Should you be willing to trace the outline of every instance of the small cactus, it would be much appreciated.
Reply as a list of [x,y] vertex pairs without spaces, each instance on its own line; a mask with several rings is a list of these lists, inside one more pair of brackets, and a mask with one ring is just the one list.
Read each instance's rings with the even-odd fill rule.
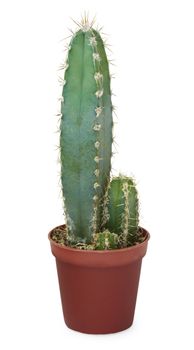
[[94,234],[93,237],[94,244],[95,250],[100,250],[117,249],[118,247],[119,239],[118,235],[107,230],[104,231],[99,233]]
[[109,185],[108,186],[106,196],[107,200],[106,200],[103,208],[102,229],[107,228],[110,232],[114,232],[119,235],[120,239],[121,246],[126,246],[134,244],[138,237],[139,210],[137,190],[134,181],[131,177],[121,176],[113,177]]
[[70,241],[76,241],[86,243],[90,243],[92,239],[92,234],[98,232],[100,227],[101,205],[110,175],[111,165],[112,143],[112,127],[113,127],[109,69],[103,41],[98,31],[92,28],[85,20],[78,31],[74,34],[70,43],[67,61],[65,65],[66,69],[62,82],[63,88],[61,102],[60,145],[61,177],[62,189],[67,225],[68,236]]

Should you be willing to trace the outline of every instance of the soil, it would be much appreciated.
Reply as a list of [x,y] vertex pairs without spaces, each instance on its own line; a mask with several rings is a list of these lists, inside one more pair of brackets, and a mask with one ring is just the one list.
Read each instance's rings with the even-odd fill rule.
[[[53,241],[63,246],[69,246],[72,248],[74,248],[86,250],[96,250],[95,242],[90,243],[92,244],[88,244],[81,242],[72,242],[70,243],[68,239],[66,225],[61,226],[54,229],[51,237]],[[136,235],[134,236],[129,237],[127,247],[139,244],[143,242],[145,238],[140,227]],[[118,248],[116,249],[121,249],[125,247],[122,242],[122,235],[120,235],[119,237],[118,244]]]

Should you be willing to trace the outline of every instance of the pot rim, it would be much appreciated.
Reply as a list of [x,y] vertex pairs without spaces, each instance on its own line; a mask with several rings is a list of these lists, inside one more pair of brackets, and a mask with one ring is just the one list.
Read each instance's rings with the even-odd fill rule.
[[81,252],[84,254],[92,254],[90,253],[99,254],[103,254],[118,253],[122,251],[123,252],[127,252],[131,250],[137,249],[146,244],[146,245],[150,238],[150,236],[149,232],[145,229],[143,227],[139,226],[140,229],[142,229],[145,236],[145,240],[142,242],[135,245],[124,248],[113,249],[101,250],[94,250],[90,249],[86,250],[77,248],[73,248],[65,245],[61,245],[61,244],[54,241],[51,236],[52,232],[56,229],[67,225],[60,225],[58,226],[57,226],[50,231],[48,235],[48,238],[51,244],[57,247],[68,251],[77,252]]
[[[84,267],[99,267],[103,268],[118,267],[125,265],[128,265],[142,259],[146,254],[148,242],[150,235],[145,229],[141,227],[146,238],[143,242],[136,245],[125,248],[118,249],[104,250],[84,250],[61,245],[55,242],[51,239],[51,235],[54,229],[50,231],[48,236],[50,243],[52,253],[58,261],[62,261],[61,262]],[[60,227],[65,225],[60,225]]]

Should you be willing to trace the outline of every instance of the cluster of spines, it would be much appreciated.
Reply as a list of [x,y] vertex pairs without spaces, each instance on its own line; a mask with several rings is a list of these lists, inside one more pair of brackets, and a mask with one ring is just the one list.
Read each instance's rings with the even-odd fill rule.
[[[74,225],[73,221],[69,215],[65,203],[65,197],[63,192],[61,188],[62,201],[63,205],[63,212],[65,217],[66,223],[66,237],[68,244],[72,245],[71,244],[75,239],[74,235],[71,234],[74,230]],[[60,76],[58,76],[58,82],[62,89],[66,85],[65,74],[65,73],[69,67],[69,60],[68,62],[69,57],[69,53],[71,49],[71,44],[70,44],[66,46],[67,54],[66,59],[64,63],[60,64],[58,71],[63,71],[63,78]],[[60,104],[60,110],[57,114],[58,120],[58,124],[60,124],[62,119],[63,114],[61,112],[63,108],[65,101],[63,95],[61,94],[62,95],[58,97],[58,101]],[[58,162],[61,166],[61,152],[59,152],[59,157]],[[60,132],[60,128],[59,126],[57,132]],[[58,147],[60,151],[60,146],[58,146]],[[72,38],[73,40],[73,35]]]
[[130,216],[129,199],[129,186],[131,186],[132,185],[128,183],[127,178],[126,180],[124,179],[123,183],[122,181],[122,186],[121,190],[123,194],[123,199],[124,203],[123,208],[123,212],[121,215],[121,231],[125,242],[127,242],[127,238],[130,227]]
[[105,193],[102,204],[101,203],[102,208],[102,212],[101,225],[101,230],[103,230],[103,229],[108,221],[109,221],[110,216],[108,208],[109,202],[109,195],[110,185],[110,181],[108,181]]
[[95,234],[98,228],[98,224],[99,206],[100,199],[98,194],[98,190],[100,186],[100,184],[98,180],[100,175],[100,170],[99,163],[102,159],[99,152],[101,144],[98,138],[98,132],[102,129],[102,125],[99,121],[100,117],[103,117],[103,104],[102,100],[103,92],[103,75],[101,69],[101,59],[100,55],[98,51],[98,47],[97,40],[95,34],[92,29],[90,29],[91,33],[89,40],[89,44],[92,48],[93,52],[93,61],[95,73],[94,74],[94,78],[96,85],[96,90],[95,95],[97,99],[97,105],[95,109],[95,113],[96,119],[94,124],[93,129],[96,134],[96,140],[94,144],[95,150],[95,155],[94,159],[95,165],[95,169],[94,173],[96,180],[94,183],[93,208],[93,215],[91,221],[91,226],[92,234]]

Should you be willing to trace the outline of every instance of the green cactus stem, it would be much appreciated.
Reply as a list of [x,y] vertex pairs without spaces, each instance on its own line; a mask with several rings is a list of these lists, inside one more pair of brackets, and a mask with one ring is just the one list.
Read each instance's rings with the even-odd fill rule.
[[113,127],[109,69],[103,41],[99,33],[86,23],[74,34],[70,43],[67,61],[65,67],[64,81],[62,78],[63,89],[61,100],[60,146],[61,176],[62,190],[64,201],[64,208],[66,216],[68,236],[70,240],[76,240],[80,242],[90,243],[92,239],[92,235],[100,230],[101,203],[110,177],[112,146],[112,127]]
[[102,230],[105,228],[111,232],[118,233],[121,246],[125,247],[129,245],[132,245],[139,241],[138,230],[139,217],[138,204],[138,197],[136,187],[133,179],[132,178],[121,175],[117,177],[113,177],[106,191],[105,200],[103,208]]

